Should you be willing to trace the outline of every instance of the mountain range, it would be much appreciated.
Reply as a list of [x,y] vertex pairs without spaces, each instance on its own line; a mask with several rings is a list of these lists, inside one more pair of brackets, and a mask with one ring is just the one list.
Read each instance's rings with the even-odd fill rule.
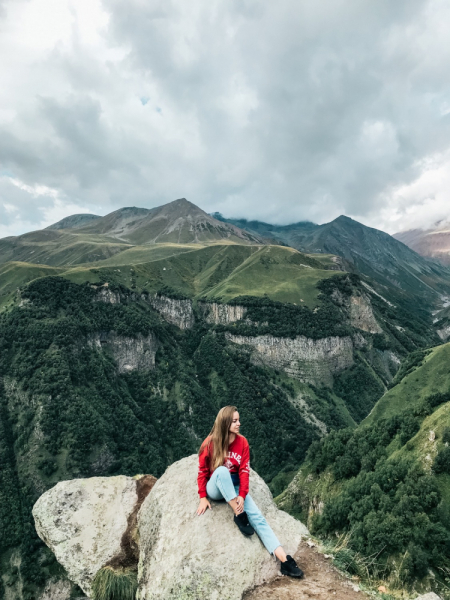
[[[363,556],[365,543],[380,554],[386,573],[392,573],[397,555],[410,557],[415,539],[427,540],[427,531],[438,551],[425,544],[420,563],[408,558],[401,581],[422,577],[425,567],[438,575],[446,560],[445,537],[450,529],[446,491],[450,470],[432,471],[436,455],[445,462],[444,430],[447,425],[448,345],[440,345],[450,334],[445,296],[450,296],[450,270],[444,265],[422,256],[391,236],[342,216],[327,224],[299,223],[281,226],[209,215],[183,198],[154,209],[127,207],[104,216],[72,215],[46,229],[0,240],[0,568],[0,598],[41,599],[47,582],[68,580],[32,530],[31,507],[39,495],[62,479],[147,472],[159,477],[170,463],[197,450],[220,406],[237,402],[256,468],[292,515],[311,513],[310,527],[325,536],[356,531],[354,556]],[[389,478],[390,459],[399,453],[408,459],[408,486],[418,495],[417,481],[431,489],[437,505],[407,504],[397,479]],[[385,508],[390,501],[391,512],[411,514],[414,524],[395,522],[407,532],[385,551],[375,545],[389,528]],[[326,507],[353,502],[373,507],[372,518],[349,522],[326,509],[323,518],[317,512],[318,501]],[[382,488],[383,478],[392,483],[380,509],[376,488],[365,489],[365,477]],[[428,447],[424,436],[429,426],[435,428],[438,442]],[[73,586],[66,600],[80,593]],[[357,489],[347,480],[357,478]]]

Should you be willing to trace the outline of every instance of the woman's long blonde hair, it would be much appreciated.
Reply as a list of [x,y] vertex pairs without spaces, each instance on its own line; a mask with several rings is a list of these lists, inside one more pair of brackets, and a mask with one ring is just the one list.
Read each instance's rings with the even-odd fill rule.
[[203,451],[206,445],[208,448],[208,453],[210,464],[210,470],[213,471],[220,466],[222,466],[229,450],[229,432],[233,419],[234,414],[238,409],[234,406],[224,406],[219,412],[216,418],[212,429],[208,437],[202,445],[199,451],[199,455]]

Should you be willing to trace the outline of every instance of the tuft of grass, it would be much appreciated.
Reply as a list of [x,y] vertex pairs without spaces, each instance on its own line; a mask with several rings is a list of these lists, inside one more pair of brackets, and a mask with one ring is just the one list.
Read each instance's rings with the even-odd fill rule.
[[324,544],[324,550],[333,557],[333,562],[338,569],[358,578],[362,581],[371,586],[375,586],[376,582],[385,579],[386,575],[385,566],[378,561],[379,553],[369,556],[365,556],[352,549],[351,544],[351,531],[342,535],[335,541],[328,540]]
[[115,569],[109,566],[106,566],[99,570],[95,576],[92,586],[92,596],[93,600],[134,600],[136,595],[137,587],[137,572],[129,570]]

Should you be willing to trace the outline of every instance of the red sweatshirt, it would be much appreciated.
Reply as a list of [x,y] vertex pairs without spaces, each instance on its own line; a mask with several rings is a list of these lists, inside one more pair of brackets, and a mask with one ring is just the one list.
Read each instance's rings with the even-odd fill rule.
[[[240,481],[239,494],[244,500],[249,490],[250,457],[249,444],[245,437],[238,434],[235,439],[229,446],[228,456],[224,459],[224,464],[231,473],[238,473]],[[211,476],[209,451],[208,447],[210,436],[203,442],[199,458],[198,483],[198,490],[201,499],[207,496],[206,488],[207,483]],[[211,446],[211,455],[212,453],[212,444]]]

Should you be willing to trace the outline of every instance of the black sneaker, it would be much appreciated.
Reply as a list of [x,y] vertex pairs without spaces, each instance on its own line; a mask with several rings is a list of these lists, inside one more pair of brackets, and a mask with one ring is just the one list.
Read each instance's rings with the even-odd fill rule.
[[281,563],[281,571],[282,575],[284,575],[299,578],[303,578],[304,574],[302,570],[298,567],[294,559],[288,554],[286,561]]
[[247,514],[246,512],[242,512],[242,513],[236,516],[235,514],[234,519],[234,521],[242,533],[247,536],[250,536],[254,534],[254,530],[252,526],[250,525]]

